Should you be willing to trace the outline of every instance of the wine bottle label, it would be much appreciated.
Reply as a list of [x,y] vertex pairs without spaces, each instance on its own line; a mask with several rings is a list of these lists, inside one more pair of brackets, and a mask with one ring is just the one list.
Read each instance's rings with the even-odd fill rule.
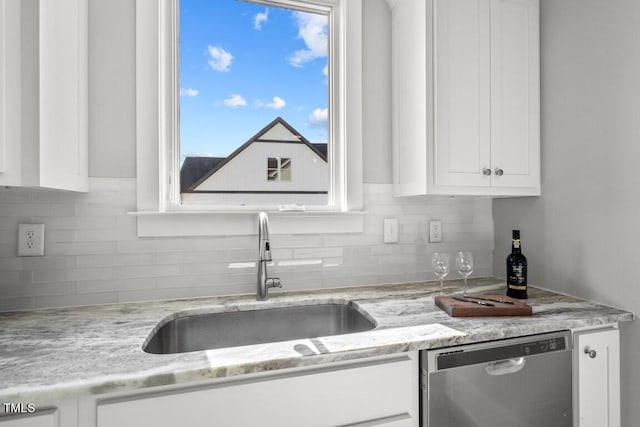
[[520,240],[514,239],[513,241],[512,239],[512,244],[513,248],[517,249],[520,248]]
[[511,264],[510,273],[508,277],[509,283],[520,284],[526,284],[526,279],[524,270],[524,266],[520,264],[512,265]]
[[527,286],[525,285],[518,285],[508,284],[508,288],[514,290],[526,291],[527,290]]

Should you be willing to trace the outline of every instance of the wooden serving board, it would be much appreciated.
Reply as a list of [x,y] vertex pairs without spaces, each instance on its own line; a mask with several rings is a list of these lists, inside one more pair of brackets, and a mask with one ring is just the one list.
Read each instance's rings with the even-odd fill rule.
[[[476,295],[483,298],[489,298],[513,302],[514,304],[501,303],[490,301],[481,301],[495,305],[493,307],[480,305],[469,302],[458,301],[450,296],[435,296],[435,304],[452,317],[470,317],[493,316],[530,316],[533,314],[532,307],[520,300],[501,295],[490,294],[484,295]],[[462,295],[453,295],[460,297]]]

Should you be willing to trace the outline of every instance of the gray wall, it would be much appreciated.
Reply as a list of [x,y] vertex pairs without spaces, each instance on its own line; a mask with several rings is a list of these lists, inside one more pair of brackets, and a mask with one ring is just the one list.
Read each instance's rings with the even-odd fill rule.
[[89,0],[89,176],[96,177],[130,178],[136,176],[136,152],[135,139],[136,133],[135,118],[135,0]]
[[363,134],[364,144],[364,155],[363,166],[364,182],[371,183],[392,183],[391,144],[391,43],[390,12],[385,0],[364,0],[363,5],[363,24],[364,64],[363,91],[364,95],[363,110],[363,115],[365,123]]
[[[494,274],[505,277],[505,256],[509,251],[511,228],[522,229],[523,250],[529,259],[529,282],[558,291],[640,312],[640,279],[636,268],[640,263],[637,246],[640,230],[640,2],[632,0],[542,0],[541,34],[542,38],[542,198],[494,200],[495,239]],[[640,351],[640,325],[637,321],[622,327],[622,426],[633,427],[640,425],[640,371],[636,368]]]

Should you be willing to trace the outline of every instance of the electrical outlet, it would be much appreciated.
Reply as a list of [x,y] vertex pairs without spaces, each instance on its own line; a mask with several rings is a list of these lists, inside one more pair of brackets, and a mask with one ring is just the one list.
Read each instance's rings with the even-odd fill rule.
[[442,222],[439,220],[429,220],[429,243],[438,243],[442,242]]
[[399,239],[398,224],[398,218],[384,218],[383,221],[383,243],[398,243]]
[[18,233],[18,256],[44,256],[44,224],[19,224]]

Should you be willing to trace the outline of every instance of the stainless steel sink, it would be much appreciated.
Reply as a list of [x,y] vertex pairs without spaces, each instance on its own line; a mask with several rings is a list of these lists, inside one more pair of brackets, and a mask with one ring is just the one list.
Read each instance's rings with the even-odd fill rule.
[[146,353],[161,354],[180,353],[201,350],[222,348],[306,338],[346,334],[370,330],[376,325],[351,305],[330,303],[313,305],[214,313],[191,315],[175,318],[162,325],[148,340],[143,349]]

